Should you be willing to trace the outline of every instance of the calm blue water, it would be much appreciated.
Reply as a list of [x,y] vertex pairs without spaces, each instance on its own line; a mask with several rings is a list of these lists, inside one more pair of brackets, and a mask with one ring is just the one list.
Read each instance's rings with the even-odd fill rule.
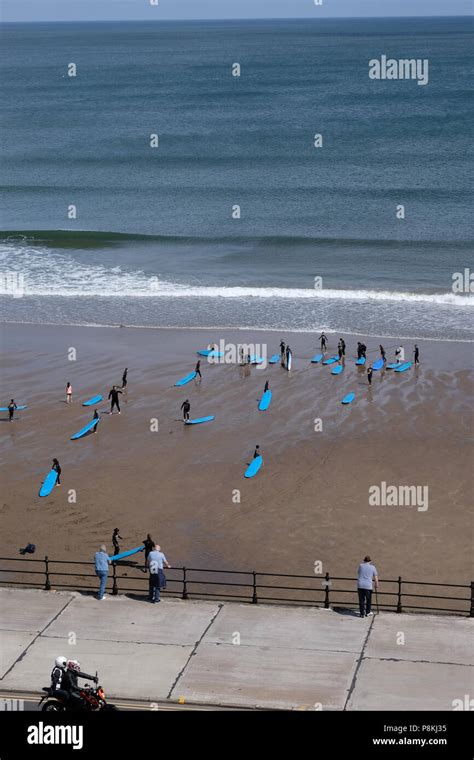
[[[24,278],[25,297],[0,296],[1,320],[112,324],[253,326],[308,330],[319,328],[405,336],[473,338],[472,299],[452,292],[452,274],[473,266],[469,195],[473,168],[468,146],[472,121],[473,35],[468,19],[328,20],[324,21],[3,25],[2,33],[2,200],[0,273],[15,271]],[[370,81],[368,60],[383,55],[396,58],[429,58],[429,85],[420,87],[415,81]],[[398,221],[394,212],[398,203],[405,204],[407,218]],[[149,148],[149,134],[159,133],[160,148]],[[313,148],[314,133],[323,133],[323,149]],[[241,78],[230,76],[233,62],[241,63]],[[67,219],[69,203],[77,206],[77,220]],[[77,63],[77,77],[66,76],[69,62]],[[241,219],[232,219],[233,204],[241,205]],[[322,276],[323,289],[314,290],[314,277]]]

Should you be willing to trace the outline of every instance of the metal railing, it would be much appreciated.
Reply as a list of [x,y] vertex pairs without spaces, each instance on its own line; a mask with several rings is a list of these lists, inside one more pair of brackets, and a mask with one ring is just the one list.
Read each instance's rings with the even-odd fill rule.
[[[322,576],[178,567],[166,571],[167,587],[163,594],[184,599],[229,599],[245,603],[259,603],[302,604],[326,608],[358,608],[355,578],[332,576],[328,573]],[[400,613],[408,611],[457,614],[474,617],[474,582],[458,584],[404,580],[400,576],[396,579],[380,579],[378,592],[373,596],[373,605],[380,609]],[[61,560],[52,560],[46,555],[43,559],[21,558],[0,558],[0,584],[5,586],[51,589],[63,589],[97,592],[98,580],[92,562]],[[134,561],[122,560],[112,564],[107,583],[112,594],[148,595],[148,573],[144,566]]]

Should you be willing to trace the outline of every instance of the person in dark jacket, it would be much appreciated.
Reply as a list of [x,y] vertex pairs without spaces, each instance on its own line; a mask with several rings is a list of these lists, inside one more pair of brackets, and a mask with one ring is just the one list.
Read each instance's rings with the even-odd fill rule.
[[114,405],[118,409],[118,414],[122,414],[121,413],[119,402],[119,394],[124,393],[114,385],[110,391],[108,397],[109,400],[111,400],[111,405],[110,414],[113,414]]

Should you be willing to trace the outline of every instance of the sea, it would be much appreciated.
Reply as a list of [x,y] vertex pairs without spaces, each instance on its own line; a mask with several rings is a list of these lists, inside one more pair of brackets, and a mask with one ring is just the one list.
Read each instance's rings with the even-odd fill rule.
[[[234,327],[311,332],[321,330],[384,336],[473,341],[474,274],[472,213],[473,27],[468,18],[383,19],[3,24],[1,28],[1,118],[0,321],[152,327]],[[428,60],[430,81],[369,79],[369,60],[382,58]]]

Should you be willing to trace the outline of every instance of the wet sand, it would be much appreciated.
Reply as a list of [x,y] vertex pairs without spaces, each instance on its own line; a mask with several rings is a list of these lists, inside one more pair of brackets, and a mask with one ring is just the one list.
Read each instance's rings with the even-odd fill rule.
[[[1,326],[2,372],[2,406],[12,397],[30,407],[11,423],[0,421],[0,444],[2,448],[1,556],[18,556],[18,548],[31,541],[37,545],[37,555],[89,561],[100,543],[110,544],[112,530],[119,526],[124,549],[139,545],[149,531],[176,566],[312,574],[316,560],[333,575],[352,576],[363,555],[370,552],[381,576],[464,584],[472,577],[472,345],[418,340],[422,366],[402,374],[377,372],[370,390],[364,373],[353,365],[357,336],[344,335],[347,346],[346,368],[341,376],[331,376],[331,368],[309,364],[318,347],[316,336],[304,333],[78,327],[5,324]],[[223,337],[227,342],[268,344],[268,356],[277,352],[280,337],[291,344],[294,359],[291,374],[277,365],[260,369],[202,362],[203,382],[176,389],[172,384],[195,368],[196,351]],[[74,442],[68,439],[92,418],[93,408],[82,408],[81,402],[99,392],[106,398],[112,383],[120,384],[124,366],[129,367],[129,384],[120,415],[103,415],[97,434]],[[416,506],[370,506],[368,488],[383,481],[391,485],[429,486],[429,509],[419,512]],[[37,491],[55,456],[63,468],[62,486],[40,500]],[[191,401],[191,418],[215,414],[213,423],[184,427],[178,407],[186,397]],[[254,480],[242,477],[258,442],[265,464]],[[378,358],[378,343],[383,342],[391,359],[397,343],[394,339],[366,338],[370,361]],[[256,410],[267,378],[274,396],[268,412]],[[66,380],[73,383],[74,404],[64,404]],[[357,394],[353,404],[345,408],[339,401],[351,390]],[[338,336],[330,335],[329,356],[336,352]],[[77,361],[67,360],[70,347],[77,351]],[[407,358],[411,358],[412,342],[404,341]],[[71,488],[76,491],[76,503],[67,501]],[[315,419],[322,419],[322,431],[315,431]],[[150,430],[156,418],[159,431]],[[105,399],[98,408],[107,412]]]

